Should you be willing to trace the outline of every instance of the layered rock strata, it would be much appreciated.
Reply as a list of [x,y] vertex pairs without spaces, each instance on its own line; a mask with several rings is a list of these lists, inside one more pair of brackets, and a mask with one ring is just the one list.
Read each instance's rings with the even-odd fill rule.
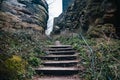
[[37,30],[42,32],[46,29],[48,17],[48,5],[45,0],[1,0],[0,3],[0,29],[7,30],[7,29],[10,30],[15,30],[13,31],[20,29],[29,29],[27,28]]

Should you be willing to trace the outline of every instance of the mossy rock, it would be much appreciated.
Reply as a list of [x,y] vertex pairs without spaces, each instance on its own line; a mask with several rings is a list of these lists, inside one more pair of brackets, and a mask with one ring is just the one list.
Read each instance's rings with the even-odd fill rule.
[[87,32],[87,34],[89,37],[100,38],[109,37],[113,37],[116,32],[115,27],[111,24],[105,24],[103,25],[99,25],[92,27],[92,29]]

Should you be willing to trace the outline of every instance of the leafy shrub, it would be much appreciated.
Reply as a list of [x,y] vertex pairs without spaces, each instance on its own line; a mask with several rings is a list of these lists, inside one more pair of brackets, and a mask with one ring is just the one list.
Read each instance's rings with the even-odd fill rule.
[[16,79],[20,80],[21,78],[24,79],[26,71],[26,68],[27,62],[20,57],[15,55],[14,55],[10,58],[9,58],[6,60],[4,62],[0,68],[0,72],[3,71],[2,74],[5,74],[1,76],[3,77],[0,77],[4,79],[2,80],[6,79],[4,80],[18,80]]
[[34,56],[30,56],[32,57],[29,57],[28,61],[30,65],[34,66],[35,67],[39,66],[41,62],[40,59]]

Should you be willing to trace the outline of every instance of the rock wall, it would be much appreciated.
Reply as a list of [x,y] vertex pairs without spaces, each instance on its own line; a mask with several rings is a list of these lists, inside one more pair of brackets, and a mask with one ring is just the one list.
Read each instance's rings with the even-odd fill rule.
[[93,29],[97,28],[96,26],[100,25],[102,26],[107,24],[107,26],[109,25],[113,25],[108,27],[110,27],[114,29],[112,30],[113,32],[115,28],[115,34],[116,32],[119,36],[120,34],[120,5],[120,1],[118,0],[74,0],[74,3],[71,4],[66,11],[62,13],[59,17],[55,19],[54,24],[55,25],[54,28],[54,32],[58,32],[67,28],[69,28],[69,30],[79,32],[86,33],[90,33]]
[[47,25],[45,24],[47,24],[48,16],[48,5],[45,0],[0,0],[0,29],[4,30],[8,30],[7,29],[11,31],[11,30],[15,31],[13,30],[22,29],[32,29],[37,30],[42,32],[46,29]]

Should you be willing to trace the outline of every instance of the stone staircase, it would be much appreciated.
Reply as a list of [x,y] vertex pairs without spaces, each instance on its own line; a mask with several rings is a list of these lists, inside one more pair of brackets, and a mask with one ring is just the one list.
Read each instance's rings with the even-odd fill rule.
[[44,56],[39,57],[42,59],[42,65],[44,65],[37,68],[35,68],[35,70],[38,74],[51,75],[55,75],[59,76],[58,75],[60,76],[73,75],[77,74],[79,72],[78,63],[79,63],[78,54],[72,47],[71,45],[50,45],[46,47],[45,50],[46,55]]

